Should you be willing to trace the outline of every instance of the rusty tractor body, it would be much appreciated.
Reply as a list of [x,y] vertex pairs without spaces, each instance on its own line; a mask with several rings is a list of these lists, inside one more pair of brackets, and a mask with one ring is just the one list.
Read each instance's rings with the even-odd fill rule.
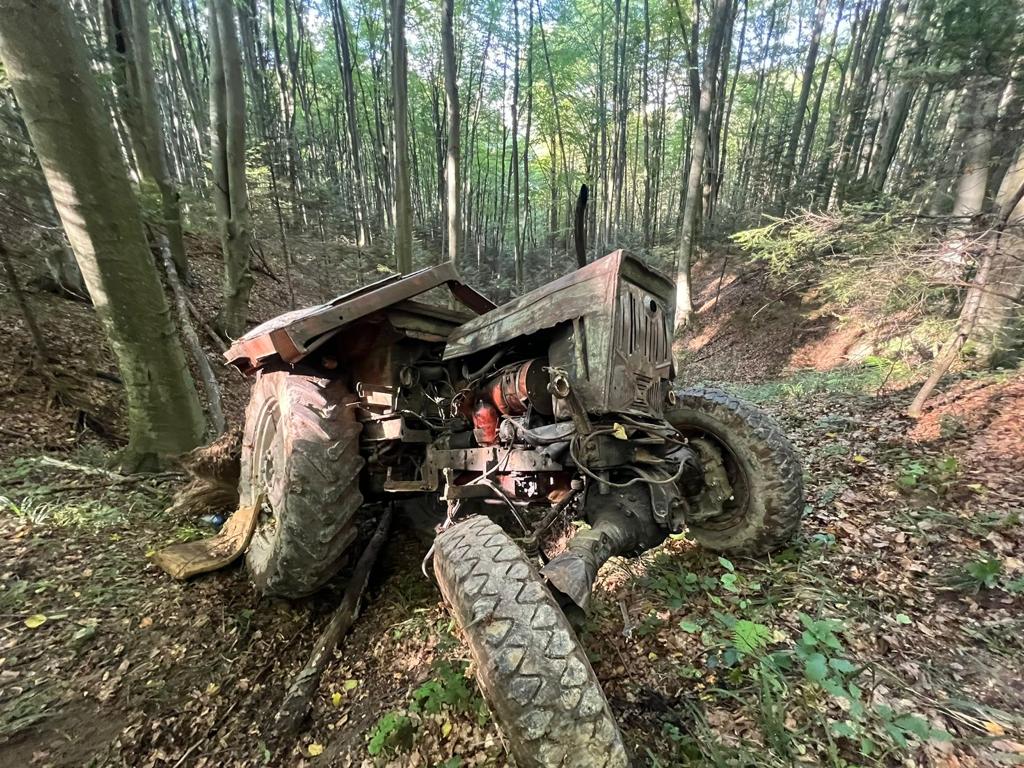
[[[566,511],[570,499],[583,495],[593,531],[544,568],[549,582],[576,605],[585,608],[596,569],[611,555],[643,550],[685,525],[679,512],[680,490],[700,487],[701,465],[697,452],[669,440],[672,429],[662,418],[671,398],[674,284],[621,249],[499,308],[461,281],[450,263],[387,279],[318,306],[283,315],[253,329],[227,351],[227,360],[247,373],[283,368],[348,377],[359,402],[363,450],[367,463],[364,495],[375,500],[392,494],[439,493],[454,513],[456,507],[489,510],[528,538],[527,548],[537,553],[543,544],[539,523],[561,532],[550,518],[552,510]],[[628,493],[630,506],[645,507],[644,514],[625,513],[611,492],[616,475],[633,467],[659,481],[647,494]],[[461,306],[457,310],[416,300],[418,296],[444,286]]]
[[[434,573],[476,656],[481,685],[521,765],[624,765],[626,758],[606,701],[566,619],[587,609],[598,569],[613,555],[635,555],[686,529],[701,544],[717,551],[754,555],[782,545],[794,534],[802,508],[799,466],[787,441],[762,413],[716,389],[675,390],[672,348],[675,285],[621,249],[498,308],[464,283],[449,263],[381,281],[322,305],[283,315],[250,331],[225,353],[230,363],[257,377],[243,441],[241,506],[259,516],[247,559],[255,583],[267,593],[290,597],[313,592],[342,565],[344,551],[356,537],[356,508],[417,498],[435,501]],[[520,702],[518,690],[541,679],[539,692]],[[572,679],[581,692],[567,705],[563,691]],[[443,287],[450,291],[443,303],[428,300]],[[584,709],[596,718],[583,733]],[[596,690],[593,706],[579,704]]]

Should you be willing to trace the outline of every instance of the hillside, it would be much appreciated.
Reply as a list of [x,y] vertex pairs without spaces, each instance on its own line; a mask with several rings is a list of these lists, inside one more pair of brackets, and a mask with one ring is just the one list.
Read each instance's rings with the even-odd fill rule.
[[[777,417],[804,457],[807,503],[802,539],[771,561],[715,559],[680,537],[634,561],[614,560],[602,573],[595,612],[582,636],[632,752],[650,765],[723,764],[785,765],[846,754],[836,738],[855,739],[862,753],[922,766],[989,766],[1012,763],[1023,754],[1021,622],[1024,530],[1024,381],[1015,373],[951,383],[916,424],[902,416],[911,392],[863,378],[850,355],[860,336],[799,292],[773,300],[756,269],[732,271],[713,258],[700,266],[697,331],[684,338],[683,379],[728,382]],[[5,619],[0,630],[0,753],[10,765],[502,765],[505,760],[497,733],[467,669],[468,661],[434,587],[418,570],[427,545],[399,530],[372,585],[367,608],[322,680],[311,720],[296,742],[275,742],[271,722],[290,677],[298,671],[338,596],[335,588],[298,603],[258,599],[238,567],[179,585],[147,561],[160,545],[209,534],[209,527],[188,512],[165,512],[182,475],[123,476],[105,468],[122,430],[115,382],[94,374],[113,370],[87,306],[39,292],[29,296],[56,354],[69,362],[55,375],[89,406],[59,403],[27,365],[29,340],[5,292],[0,310],[11,341],[2,347],[4,467],[0,474],[0,601]],[[201,316],[212,317],[216,306],[216,260],[204,241],[192,241],[196,280],[190,292]],[[253,322],[285,309],[278,281],[257,273]],[[248,391],[245,380],[221,368],[227,410],[236,425]],[[301,264],[295,275],[298,300],[322,299]],[[821,678],[802,675],[793,662],[821,653]]]

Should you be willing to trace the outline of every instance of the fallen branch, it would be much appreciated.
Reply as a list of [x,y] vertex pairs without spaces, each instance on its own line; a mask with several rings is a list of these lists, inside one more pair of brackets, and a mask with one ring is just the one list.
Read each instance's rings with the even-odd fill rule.
[[975,327],[981,300],[981,290],[987,285],[992,265],[991,255],[986,254],[965,299],[956,327],[945,343],[933,366],[932,371],[909,407],[907,413],[910,417],[916,419],[921,417],[925,403],[955,360],[959,358],[962,349]]
[[186,295],[185,300],[190,313],[195,321],[200,325],[207,334],[210,339],[221,352],[226,351],[228,347],[223,338],[219,335],[215,331],[203,317],[192,301]]
[[165,238],[161,236],[158,241],[158,246],[162,259],[166,275],[174,297],[179,321],[184,339],[189,348],[200,374],[206,394],[209,414],[215,437],[225,432],[225,419],[223,411],[220,389],[211,365],[190,320],[184,291]]
[[378,523],[375,533],[360,557],[350,579],[341,602],[327,627],[318,640],[306,664],[293,681],[275,718],[279,731],[283,735],[294,734],[307,715],[324,669],[334,650],[358,617],[360,602],[374,564],[387,536],[391,518],[391,508],[386,507]]

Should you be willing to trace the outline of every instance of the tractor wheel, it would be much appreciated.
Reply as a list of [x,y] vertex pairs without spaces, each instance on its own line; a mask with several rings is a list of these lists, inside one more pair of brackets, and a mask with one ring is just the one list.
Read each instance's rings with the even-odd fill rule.
[[246,412],[241,461],[240,504],[249,506],[262,496],[260,516],[246,556],[247,567],[259,592],[266,595],[293,598],[309,595],[330,579],[344,562],[343,555],[356,536],[355,515],[362,503],[358,478],[365,461],[358,452],[361,427],[348,403],[355,400],[343,382],[276,371],[258,375]]
[[711,444],[721,456],[721,465],[733,490],[714,514],[694,515],[687,519],[688,530],[700,545],[715,552],[753,556],[766,554],[788,543],[798,530],[803,510],[802,469],[794,447],[770,417],[758,408],[721,390],[707,387],[678,390],[676,404],[666,410],[665,418],[686,437]]
[[624,744],[597,678],[570,625],[528,557],[499,526],[486,517],[474,516],[441,533],[435,542],[434,571],[443,594],[463,632],[475,662],[478,681],[498,725],[519,768],[540,768],[629,765]]

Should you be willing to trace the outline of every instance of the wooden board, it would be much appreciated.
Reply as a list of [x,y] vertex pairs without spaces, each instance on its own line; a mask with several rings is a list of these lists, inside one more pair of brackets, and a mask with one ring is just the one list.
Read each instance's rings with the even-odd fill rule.
[[232,514],[215,536],[201,540],[167,546],[153,556],[153,561],[175,579],[184,580],[197,575],[221,569],[236,560],[246,549],[254,531],[262,501],[258,499],[253,506],[240,508]]

